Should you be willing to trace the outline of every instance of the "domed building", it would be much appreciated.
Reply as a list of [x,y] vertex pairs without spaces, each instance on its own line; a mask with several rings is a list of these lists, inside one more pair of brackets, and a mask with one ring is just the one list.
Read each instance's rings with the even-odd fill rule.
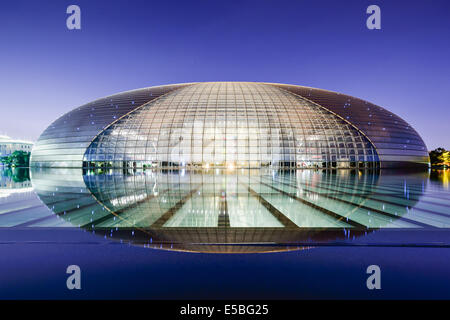
[[124,92],[97,100],[77,108],[59,118],[44,131],[33,148],[31,163],[32,167],[141,168],[287,168],[359,168],[426,167],[429,161],[427,149],[422,139],[412,127],[399,117],[383,108],[363,100],[346,95],[319,89],[292,85],[245,82],[208,82],[159,86]]

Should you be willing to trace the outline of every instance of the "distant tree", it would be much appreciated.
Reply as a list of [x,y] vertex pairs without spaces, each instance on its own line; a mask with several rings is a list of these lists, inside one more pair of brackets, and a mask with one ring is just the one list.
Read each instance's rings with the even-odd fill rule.
[[449,166],[450,164],[450,151],[445,150],[445,149],[440,147],[434,150],[429,153],[431,165],[444,165]]
[[4,164],[11,167],[28,167],[29,165],[30,156],[30,152],[20,151],[14,151],[11,155],[7,156],[1,158],[0,161]]
[[446,152],[442,152],[441,155],[438,156],[438,160],[440,161],[440,164],[442,164],[446,166],[450,166],[450,151],[444,151]]

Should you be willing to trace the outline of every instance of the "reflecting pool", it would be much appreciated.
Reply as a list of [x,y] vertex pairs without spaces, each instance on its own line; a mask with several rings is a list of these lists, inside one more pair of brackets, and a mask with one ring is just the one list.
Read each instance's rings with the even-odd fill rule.
[[66,230],[73,228],[92,233],[105,239],[146,247],[172,250],[229,253],[264,252],[305,249],[316,246],[347,245],[430,246],[450,246],[450,196],[447,171],[406,172],[359,170],[314,170],[306,169],[289,171],[264,169],[154,170],[118,170],[46,169],[3,169],[0,193],[0,228]]

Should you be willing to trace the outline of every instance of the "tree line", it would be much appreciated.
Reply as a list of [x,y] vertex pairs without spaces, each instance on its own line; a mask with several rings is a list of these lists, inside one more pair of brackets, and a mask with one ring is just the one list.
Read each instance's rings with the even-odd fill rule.
[[449,167],[450,165],[450,151],[440,147],[436,149],[429,152],[431,166],[440,166]]
[[29,166],[30,158],[30,152],[27,152],[19,150],[15,151],[11,154],[0,158],[0,162],[9,167],[27,167]]

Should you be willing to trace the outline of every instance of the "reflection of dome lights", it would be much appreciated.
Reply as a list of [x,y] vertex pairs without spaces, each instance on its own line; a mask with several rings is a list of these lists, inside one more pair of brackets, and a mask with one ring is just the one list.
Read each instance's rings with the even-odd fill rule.
[[[343,175],[327,170],[314,171],[310,170],[276,171],[269,169],[262,170],[236,170],[229,172],[223,169],[205,170],[186,170],[185,175],[181,175],[181,170],[146,170],[149,174],[143,174],[144,170],[115,170],[110,174],[101,170],[95,171],[93,175],[82,174],[82,170],[70,169],[66,171],[74,172],[72,180],[66,181],[58,169],[32,171],[33,182],[42,201],[52,207],[56,198],[62,202],[53,208],[56,215],[91,232],[94,228],[97,235],[110,237],[140,245],[147,245],[151,237],[158,248],[178,250],[221,252],[248,252],[283,250],[285,245],[291,249],[302,243],[326,242],[357,237],[378,228],[389,227],[395,228],[417,226],[417,221],[408,220],[408,207],[412,207],[420,196],[420,189],[407,181],[407,188],[411,190],[410,201],[406,195],[402,198],[402,207],[390,204],[381,210],[383,202],[376,199],[366,200],[384,188],[377,189],[378,171],[364,171],[359,180],[356,170]],[[385,185],[397,185],[399,181],[403,192],[403,177],[396,177],[390,181],[388,175]],[[49,190],[57,190],[54,197],[49,197]]]
[[141,201],[147,198],[149,196],[145,193],[142,193],[144,194],[140,194],[131,196],[124,196],[119,198],[111,199],[110,201],[113,206],[126,205],[130,203],[133,203]]

